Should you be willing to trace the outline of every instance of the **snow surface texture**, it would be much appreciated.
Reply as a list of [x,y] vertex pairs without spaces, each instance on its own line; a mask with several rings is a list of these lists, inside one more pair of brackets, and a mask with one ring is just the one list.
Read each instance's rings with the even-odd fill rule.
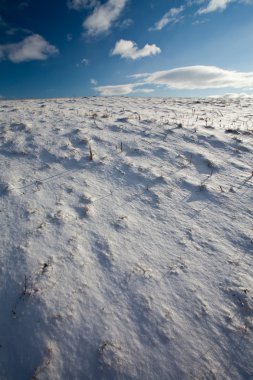
[[253,248],[252,207],[253,99],[224,99],[79,98],[73,99],[0,101],[0,207],[1,229],[0,274],[0,380],[52,379],[111,379],[179,380],[198,379],[253,379]]

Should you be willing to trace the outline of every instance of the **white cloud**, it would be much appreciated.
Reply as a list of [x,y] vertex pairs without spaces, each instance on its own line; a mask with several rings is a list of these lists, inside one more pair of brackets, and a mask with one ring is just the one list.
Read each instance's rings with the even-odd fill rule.
[[[191,90],[232,88],[247,91],[252,90],[253,84],[253,72],[242,72],[231,70],[227,70],[213,66],[188,66],[164,71],[160,71],[151,73],[147,73],[132,75],[132,78],[138,79],[142,78],[142,82],[139,82],[127,84],[106,86],[100,86],[95,88],[102,96],[119,95],[126,95],[137,92],[149,92],[153,89],[150,86],[156,87],[163,86],[174,89],[181,90]],[[139,89],[139,87],[145,86],[149,85],[149,88]]]
[[199,9],[200,10],[196,13],[199,14],[204,14],[217,11],[222,11],[226,9],[228,5],[229,4],[234,0],[210,0],[207,6],[207,7]]
[[137,74],[129,75],[130,78],[135,78],[136,79],[148,77],[150,74],[148,73],[139,73]]
[[253,92],[252,94],[248,93],[226,93],[228,94],[220,95],[212,95],[208,97],[211,98],[223,98],[223,97],[231,99],[243,98],[247,99],[248,98],[253,98]]
[[[151,83],[157,85],[165,85],[171,88],[178,89],[191,89],[189,90],[198,89],[225,88],[247,88],[253,86],[253,72],[240,72],[231,70],[227,70],[213,66],[190,66],[186,67],[177,68],[165,71],[161,71],[148,74],[142,74],[143,78],[146,83]],[[139,78],[141,74],[138,73]]]
[[119,85],[103,86],[99,86],[94,89],[99,92],[101,96],[113,96],[124,95],[128,95],[134,92],[141,92],[139,91],[141,90],[138,91],[137,88],[144,85],[144,83],[132,83],[128,84]]
[[118,19],[122,12],[128,0],[107,0],[107,2],[103,4],[99,3],[95,8],[90,16],[83,22],[83,26],[89,36],[96,36],[103,33],[108,32],[112,27],[114,22]]
[[126,29],[130,27],[134,22],[131,18],[127,18],[129,19],[126,19],[121,22],[119,22],[117,26],[121,29]]
[[151,45],[147,44],[141,49],[138,49],[138,47],[136,43],[132,41],[128,40],[126,40],[120,39],[116,44],[111,54],[114,55],[119,55],[123,58],[131,59],[134,60],[145,57],[158,54],[161,53],[161,49],[154,44]]
[[134,84],[126,84],[124,85],[100,86],[95,88],[95,90],[99,92],[101,96],[106,96],[123,95],[127,95],[133,92]]
[[222,12],[223,11],[228,7],[228,5],[235,2],[247,4],[252,4],[252,0],[209,0],[209,1],[206,7],[204,7],[200,8],[197,12],[197,14],[205,14],[218,11]]
[[167,25],[170,23],[177,23],[180,19],[181,21],[182,17],[181,13],[183,12],[184,8],[182,5],[181,7],[177,8],[172,8],[166,13],[164,15],[158,22],[156,22],[154,26],[148,29],[151,31],[161,30]]
[[76,67],[80,67],[89,65],[89,63],[90,63],[88,59],[84,58],[79,62],[81,63],[77,63],[76,66]]
[[113,96],[128,95],[134,93],[142,93],[146,94],[150,93],[154,91],[154,89],[150,88],[139,88],[146,85],[146,83],[130,83],[128,84],[117,85],[105,86],[99,86],[94,88],[95,90],[99,92],[101,96]]
[[96,0],[69,0],[67,1],[67,5],[70,9],[79,10],[83,9],[94,8],[98,3],[98,1]]
[[18,63],[26,61],[39,60],[46,60],[49,56],[54,55],[58,53],[58,49],[53,45],[49,44],[44,38],[37,34],[35,34],[25,38],[22,42],[0,45],[0,60],[9,60],[14,63]]
[[97,86],[98,83],[96,79],[92,78],[91,77],[90,82],[93,86]]
[[154,89],[148,88],[144,88],[142,89],[137,89],[132,92],[137,93],[146,93],[146,94],[154,92]]

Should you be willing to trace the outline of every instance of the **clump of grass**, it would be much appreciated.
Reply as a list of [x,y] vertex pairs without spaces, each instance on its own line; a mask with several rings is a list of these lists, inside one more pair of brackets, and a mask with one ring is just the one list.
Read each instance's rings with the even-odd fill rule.
[[106,349],[110,348],[118,350],[121,350],[121,347],[120,346],[113,343],[109,341],[106,341],[102,342],[98,350],[99,354],[102,355],[105,351]]
[[91,205],[84,205],[82,208],[82,213],[83,215],[81,216],[86,217],[90,217],[88,216],[92,215],[93,211],[93,207],[92,209]]
[[199,191],[202,192],[206,191],[207,190],[207,186],[206,185],[202,183],[202,184],[199,185]]
[[209,168],[215,169],[216,166],[215,165],[211,160],[207,159],[206,158],[206,163]]
[[90,161],[93,161],[94,157],[94,155],[90,144],[89,146],[89,157]]
[[23,289],[12,310],[12,314],[15,319],[17,315],[17,314],[16,310],[19,303],[22,300],[28,296],[31,296],[33,290],[29,289],[28,279],[26,275],[25,276],[24,278]]
[[225,129],[225,133],[232,134],[234,134],[239,135],[240,133],[241,132],[236,129],[228,128],[229,129]]
[[49,269],[51,265],[51,263],[52,262],[48,261],[44,263],[43,264],[41,270],[41,274],[45,274]]
[[193,163],[192,162],[192,160],[193,156],[191,152],[189,159],[188,160],[189,164]]

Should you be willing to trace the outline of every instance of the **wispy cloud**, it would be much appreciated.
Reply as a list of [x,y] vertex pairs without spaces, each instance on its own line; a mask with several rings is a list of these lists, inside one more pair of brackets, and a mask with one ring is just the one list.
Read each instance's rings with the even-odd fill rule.
[[114,23],[120,16],[128,0],[109,0],[103,4],[99,3],[94,9],[91,15],[83,22],[83,26],[89,36],[97,36],[103,33],[109,32],[112,27]]
[[211,98],[219,98],[224,97],[233,99],[242,98],[253,98],[253,93],[228,93],[224,95],[212,95],[208,97]]
[[142,93],[146,94],[154,92],[154,89],[148,88],[144,88],[140,89],[137,89],[132,92],[138,93]]
[[23,9],[27,8],[30,4],[30,1],[25,1],[21,2],[18,6],[19,9]]
[[[182,67],[163,71],[159,71],[151,73],[143,73],[132,75],[132,78],[143,81],[134,83],[118,85],[96,87],[95,89],[102,95],[106,96],[111,95],[127,95],[136,92],[140,92],[139,87],[145,86],[149,86],[148,90],[152,89],[158,86],[164,86],[168,88],[180,90],[191,90],[232,88],[237,89],[251,89],[253,86],[253,72],[242,72],[224,69],[214,66],[189,66],[187,67]],[[145,87],[141,92],[145,91]]]
[[53,45],[49,43],[41,36],[37,34],[32,35],[27,37],[20,42],[8,44],[0,45],[0,60],[8,60],[14,63],[18,63],[27,61],[38,60],[47,60],[49,56],[54,55],[58,53],[58,49]]
[[222,12],[223,11],[232,3],[234,3],[236,2],[250,5],[252,4],[252,0],[209,0],[207,6],[200,8],[197,12],[198,15],[205,14],[218,11]]
[[96,0],[68,0],[67,2],[67,6],[71,9],[78,10],[91,8],[95,7],[98,3],[98,1]]
[[7,26],[7,24],[3,19],[0,14],[0,28],[2,28]]
[[205,19],[201,20],[196,20],[192,22],[193,27],[194,26],[198,26],[208,22],[208,19]]
[[174,24],[181,20],[183,18],[182,13],[184,9],[184,6],[182,6],[178,8],[172,8],[167,12],[166,12],[160,20],[156,22],[154,26],[150,28],[149,27],[149,31],[159,31],[163,29],[164,27],[170,23],[172,23]]
[[120,22],[118,22],[116,26],[120,29],[122,29],[123,30],[128,28],[133,25],[134,22],[133,19],[129,18],[127,19],[126,19]]
[[98,85],[98,83],[96,79],[92,78],[90,80],[91,85],[96,86]]
[[117,85],[105,86],[101,86],[95,87],[95,90],[98,91],[101,96],[111,96],[128,95],[132,93],[144,92],[148,90],[153,90],[151,89],[140,89],[141,86],[145,85],[145,83],[130,83],[128,84]]
[[205,14],[217,11],[222,11],[226,9],[227,7],[233,0],[210,0],[206,7],[200,8],[197,13],[198,14]]
[[85,66],[89,65],[89,60],[85,58],[83,58],[80,63],[77,63],[76,66],[79,67]]
[[123,58],[135,60],[137,59],[154,55],[161,53],[161,49],[157,46],[155,44],[149,45],[151,44],[146,44],[142,49],[138,49],[138,48],[137,44],[133,41],[120,39],[116,44],[111,54],[114,55],[119,55]]
[[97,90],[101,96],[127,95],[132,93],[135,86],[137,85],[133,84],[126,84],[124,85],[119,85],[103,86],[99,86],[95,88],[96,92]]
[[19,37],[22,35],[27,35],[33,33],[28,29],[16,27],[11,27],[6,29],[5,34],[9,36],[19,35]]

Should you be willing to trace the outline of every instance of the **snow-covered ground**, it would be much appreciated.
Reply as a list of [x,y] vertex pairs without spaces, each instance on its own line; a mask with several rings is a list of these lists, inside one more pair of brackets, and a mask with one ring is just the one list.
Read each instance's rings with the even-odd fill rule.
[[113,379],[170,380],[253,379],[253,192],[253,99],[198,99],[94,98],[0,101],[0,216],[1,220],[0,283],[0,380],[58,379],[85,380]]

